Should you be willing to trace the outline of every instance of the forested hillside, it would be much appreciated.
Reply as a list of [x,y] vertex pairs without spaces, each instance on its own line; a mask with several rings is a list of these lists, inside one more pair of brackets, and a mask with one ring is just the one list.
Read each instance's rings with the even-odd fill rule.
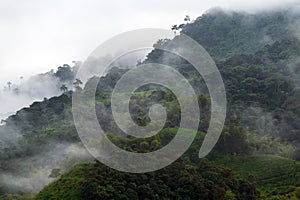
[[[131,98],[130,107],[132,118],[138,125],[145,126],[150,122],[148,112],[153,102],[162,104],[167,112],[167,120],[163,130],[153,137],[142,139],[126,136],[113,120],[111,109],[110,96],[116,83],[128,69],[121,69],[114,67],[103,77],[91,77],[84,86],[76,79],[73,91],[62,88],[62,95],[34,103],[28,108],[24,108],[8,118],[0,129],[0,199],[163,199],[300,199],[300,193],[300,78],[300,39],[297,34],[297,24],[300,19],[300,14],[292,10],[270,11],[253,14],[223,11],[219,9],[212,9],[195,20],[182,25],[175,39],[182,34],[188,35],[205,47],[215,61],[225,84],[228,105],[225,126],[217,144],[207,158],[198,160],[198,152],[209,125],[211,100],[203,79],[187,61],[177,58],[173,55],[154,48],[148,55],[144,63],[161,63],[171,65],[187,79],[196,91],[201,114],[197,137],[187,152],[177,161],[168,167],[156,172],[141,174],[122,173],[107,167],[92,158],[86,151],[80,141],[74,125],[71,109],[72,95],[78,93],[89,96],[88,85],[99,81],[96,93],[96,109],[98,119],[111,140],[118,146],[133,152],[150,152],[158,149],[169,143],[176,133],[180,120],[180,106],[176,97],[169,89],[154,84],[139,88]],[[162,38],[154,46],[168,45],[170,41]],[[22,195],[34,193],[31,197]],[[69,75],[74,80],[74,74]],[[90,162],[77,164],[79,162]]]

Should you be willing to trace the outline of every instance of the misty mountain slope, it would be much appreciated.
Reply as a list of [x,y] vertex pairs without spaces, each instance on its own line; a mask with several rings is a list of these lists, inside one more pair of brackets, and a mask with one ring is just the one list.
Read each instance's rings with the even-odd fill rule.
[[[228,112],[226,124],[223,133],[210,158],[212,161],[217,156],[237,155],[247,159],[247,156],[259,153],[280,155],[300,160],[299,141],[300,130],[299,89],[300,43],[292,31],[285,34],[289,28],[290,12],[259,13],[255,15],[251,15],[243,13],[226,13],[222,11],[210,11],[195,21],[184,26],[182,31],[196,40],[200,41],[216,60],[225,84],[228,99]],[[12,191],[24,192],[22,185],[15,183],[20,182],[30,186],[34,185],[33,181],[40,180],[41,184],[36,187],[26,187],[26,192],[38,191],[45,185],[52,180],[48,177],[52,169],[59,168],[66,169],[72,164],[79,161],[91,159],[81,145],[74,126],[71,110],[71,98],[72,92],[66,92],[60,96],[34,103],[28,108],[24,108],[6,120],[6,124],[0,127],[1,140],[0,153],[0,186],[0,194]],[[133,120],[139,125],[147,125],[149,121],[148,110],[153,103],[161,103],[167,109],[168,117],[165,128],[162,132],[163,137],[151,137],[149,141],[135,140],[129,137],[124,139],[124,136],[113,120],[110,107],[110,96],[115,84],[127,70],[112,68],[105,77],[91,77],[85,85],[100,80],[96,94],[96,106],[97,116],[103,128],[116,143],[131,151],[137,151],[140,146],[144,147],[143,152],[153,150],[158,145],[167,144],[171,137],[169,133],[175,133],[180,121],[180,108],[174,94],[165,88],[150,85],[140,88],[132,98],[130,107]],[[203,80],[188,63],[156,49],[149,53],[145,62],[159,62],[165,64],[170,64],[186,77],[197,92],[197,96],[202,113],[199,130],[203,132],[207,131],[210,108],[210,101]],[[74,167],[75,171],[68,180],[75,184],[76,192],[72,188],[66,189],[64,194],[56,191],[67,186],[65,177],[69,178],[68,174],[52,184],[41,193],[44,200],[50,196],[69,194],[75,198],[80,198],[84,189],[92,189],[96,187],[107,195],[115,195],[109,186],[104,188],[98,182],[107,178],[93,179],[89,186],[90,176],[82,175]],[[195,166],[198,160],[199,143],[192,146],[187,152],[189,156],[183,157],[185,164]],[[30,164],[32,160],[38,160],[44,155],[48,155],[34,164],[40,170],[41,178],[30,180],[30,175],[35,173],[36,168]],[[210,184],[214,188],[220,176],[219,171],[208,176],[214,179]],[[298,182],[288,178],[286,185],[291,187],[292,193],[300,186],[293,184]],[[56,159],[55,165],[44,166],[41,161]],[[85,95],[91,95],[88,86],[78,91]],[[94,172],[93,164],[82,165],[83,171],[85,167],[90,168]],[[298,173],[299,169],[296,165],[288,167]],[[155,45],[167,45],[168,41],[164,40]],[[20,170],[19,176],[13,177],[12,173]],[[245,166],[241,166],[239,171],[246,171]],[[70,158],[68,152],[78,155]],[[23,176],[27,176],[26,182],[21,182]],[[10,187],[16,187],[16,190],[5,190]],[[284,169],[279,169],[277,173],[284,173]],[[62,73],[62,77],[67,78],[69,75]],[[87,183],[83,187],[79,187],[80,183]],[[102,173],[97,171],[94,177]],[[141,191],[149,189],[147,185]],[[225,195],[227,189],[220,192]],[[140,195],[139,191],[131,192]],[[237,44],[232,43],[232,37]],[[61,151],[55,151],[58,146]],[[239,22],[232,24],[232,20]],[[233,28],[237,32],[230,32]],[[240,195],[241,191],[234,193]],[[266,39],[262,42],[261,37]]]
[[[225,85],[228,104],[227,123],[233,120],[242,124],[250,128],[250,130],[257,132],[259,136],[271,135],[271,137],[277,137],[294,143],[299,146],[300,136],[300,127],[299,120],[300,118],[298,97],[300,92],[299,88],[300,66],[299,60],[300,50],[300,41],[295,38],[276,41],[271,45],[267,45],[250,54],[237,54],[217,63]],[[145,62],[159,62],[168,65],[175,66],[186,78],[190,80],[196,91],[201,91],[208,95],[206,88],[198,89],[204,86],[204,82],[199,86],[193,83],[201,82],[201,78],[191,65],[167,53],[164,53],[159,50],[153,50],[148,56]],[[169,45],[167,40],[163,45]]]
[[297,34],[300,16],[299,12],[291,8],[274,11],[270,11],[260,12],[253,14],[231,11],[227,11],[216,8],[210,10],[205,14],[198,18],[192,23],[190,23],[183,27],[182,32],[183,33],[191,37],[200,43],[215,59],[223,59],[235,54],[244,53],[253,53],[268,44],[272,44],[283,39],[289,39],[294,38]]
[[[223,178],[219,177],[220,174],[215,172],[213,162],[224,167],[232,169],[234,173],[232,175],[237,179],[248,180],[251,184],[255,183],[256,188],[260,191],[263,198],[274,195],[281,195],[289,197],[294,197],[297,186],[300,184],[300,162],[272,155],[241,155],[237,156],[229,155],[224,155],[218,151],[221,146],[217,145],[214,152],[208,158],[210,161],[203,159],[199,162],[197,151],[200,147],[205,136],[204,132],[198,134],[188,151],[181,157],[180,164],[183,169],[190,171],[191,167],[200,167],[199,171],[204,179],[199,182],[206,187],[206,183],[212,181],[214,186],[218,185]],[[115,174],[116,171],[98,163],[94,165],[90,164],[88,167],[88,176],[83,173],[85,166],[81,170],[76,167],[52,183],[39,193],[38,199],[56,198],[77,199],[93,199],[99,195],[104,199],[108,194],[108,198],[118,198],[118,196],[125,196],[130,195],[132,191],[129,193],[127,186],[133,184],[141,185],[139,178],[123,178],[131,174],[117,172],[122,178],[126,183],[119,187],[126,187],[120,191],[115,191],[108,186],[112,185],[120,185],[113,182],[118,178],[106,180],[107,176],[103,175],[103,171]],[[176,135],[177,129],[164,129],[152,139],[150,138],[142,142],[138,139],[132,138],[122,138],[110,136],[110,140],[124,149],[136,152],[149,152],[168,144],[170,137]],[[201,187],[201,199],[212,198],[212,194],[203,192],[204,188]],[[151,185],[156,183],[147,179],[143,179],[146,183],[150,183],[150,188],[152,188],[151,192],[156,193],[156,185]],[[153,196],[149,193],[145,194],[140,192],[137,187],[135,191],[138,196],[142,195]],[[178,193],[173,194],[166,191],[161,191],[165,193],[158,196],[165,196],[169,199],[168,195],[175,195]],[[231,189],[235,195],[236,199],[243,199],[240,195],[236,193]],[[100,187],[99,193],[91,191],[95,191],[93,187]],[[84,192],[91,189],[90,196],[86,196]],[[175,186],[171,191],[177,191],[181,186]],[[159,175],[153,175],[156,181],[159,181]],[[252,198],[251,194],[247,194],[249,200]],[[174,164],[168,167],[172,168],[178,165]],[[155,173],[165,172],[163,169]],[[66,188],[66,182],[68,182],[69,188]],[[150,175],[152,177],[151,173],[147,173],[146,176]],[[163,183],[168,183],[164,178]],[[81,184],[83,180],[87,184]],[[183,190],[189,190],[191,186]],[[220,196],[219,199],[227,199]],[[164,177],[169,176],[167,172]],[[225,186],[229,183],[227,179]],[[100,167],[102,170],[96,169]],[[169,185],[166,187],[174,187]],[[203,162],[206,165],[202,166]],[[188,184],[188,181],[183,184]],[[237,184],[234,188],[238,187]]]
[[[297,98],[298,92],[298,85],[299,64],[298,55],[300,55],[300,43],[297,39],[283,40],[274,37],[274,44],[255,49],[257,51],[252,54],[237,54],[217,64],[224,79],[229,105],[233,107],[239,104],[243,106],[254,106],[258,104],[265,112],[272,112],[277,109],[284,114],[286,109],[292,115],[288,121],[292,120],[297,129],[297,122],[298,109],[294,109],[298,104]],[[11,116],[6,122],[6,126],[0,127],[16,130],[25,136],[29,132],[47,131],[47,129],[55,128],[66,122],[65,131],[62,127],[58,132],[75,132],[72,122],[71,109],[71,98],[66,95],[35,103],[29,108],[24,108],[15,115]],[[109,102],[103,102],[109,99],[109,94],[117,81],[127,70],[114,68],[104,77],[102,77],[97,90],[98,92],[96,96],[98,100],[107,105],[98,109],[109,108]],[[201,38],[203,29],[201,29],[195,24],[202,23],[202,19],[208,15],[212,15],[219,19],[225,19],[224,23],[219,24],[211,23],[211,26],[217,29],[224,25],[230,19],[240,16],[249,15],[242,13],[238,13],[230,14],[219,11],[217,12],[209,12],[201,17],[191,24],[187,24],[185,28],[189,28],[195,34],[194,38]],[[195,84],[201,80],[201,76],[194,76],[194,72],[188,64],[175,60],[174,63],[178,70],[191,80],[193,87],[201,93],[199,86]],[[250,15],[258,21],[273,23],[271,25],[280,31],[283,24],[281,18],[277,19],[278,13],[271,14],[267,13],[268,18],[264,14]],[[73,72],[62,67],[54,74],[62,80],[72,80],[74,75]],[[148,56],[146,62],[159,60],[168,64],[169,59],[160,59],[160,57],[164,58],[166,54],[161,54],[158,50],[154,50]],[[220,33],[217,35],[210,35],[211,39],[223,40]],[[94,78],[88,81],[87,85],[94,81],[99,81]],[[257,32],[262,32],[256,25]],[[98,118],[103,118],[100,112]],[[283,19],[290,19],[286,15]],[[279,14],[284,16],[284,11]],[[230,116],[235,114],[229,113]],[[208,45],[212,47],[215,45]]]
[[0,91],[0,104],[3,106],[0,106],[0,120],[4,120],[8,117],[13,114],[20,109],[28,106],[35,101],[41,101],[45,98],[50,98],[61,94],[61,86],[66,85],[70,89],[74,88],[73,87],[74,76],[78,67],[80,63],[78,62],[72,67],[68,66],[70,65],[65,64],[62,66],[58,67],[56,71],[52,70],[51,71],[33,76],[26,79],[24,77],[20,77],[20,83],[8,82],[4,89]]
[[[78,62],[73,68],[66,64],[62,66],[58,67],[57,71],[52,70],[46,73],[33,76],[29,79],[18,85],[9,85],[10,88],[6,88],[4,93],[9,102],[16,102],[21,101],[22,105],[28,103],[28,107],[23,108],[7,118],[1,120],[0,132],[1,138],[0,136],[1,149],[0,154],[3,154],[3,149],[8,148],[16,143],[18,139],[32,135],[39,131],[48,132],[53,132],[55,125],[63,121],[68,121],[72,124],[71,111],[71,92],[63,94],[62,85],[64,90],[73,89],[74,76],[78,66]],[[65,130],[56,130],[62,132],[68,132],[69,127],[65,127]],[[27,101],[23,101],[25,97]],[[13,109],[12,107],[7,109]]]
[[[49,141],[52,137],[54,140],[57,136],[57,140],[62,138],[71,140],[73,136],[67,136],[67,132],[75,132],[75,130],[71,128],[73,122],[71,114],[71,99],[66,94],[60,95],[62,96],[46,99],[42,102],[36,102],[32,104],[29,108],[24,108],[19,111],[14,115],[5,120],[6,124],[0,127],[0,132],[2,136],[1,141],[5,135],[9,137],[9,133],[19,134],[20,137],[24,137],[26,139],[34,139],[30,136],[35,137],[35,141],[40,141],[41,143]],[[43,132],[50,138],[44,138],[48,140],[44,142],[42,138],[37,138],[39,130]],[[6,148],[10,148],[3,145],[0,149]],[[5,141],[7,144],[9,141]]]
[[[300,67],[299,62],[299,49],[300,45],[299,40],[284,40],[264,47],[264,49],[253,54],[234,56],[219,65],[226,87],[227,96],[230,103],[230,111],[229,116],[238,115],[234,117],[239,119],[240,122],[249,127],[260,135],[268,134],[272,134],[272,136],[278,137],[299,143],[299,102],[296,100],[299,95],[299,71]],[[264,122],[269,127],[263,130]],[[254,118],[256,121],[252,121]]]
[[[67,142],[76,143],[79,141],[72,119],[71,110],[71,93],[67,93],[60,96],[32,104],[29,108],[23,109],[8,119],[5,127],[18,127],[24,138],[22,145],[12,146],[4,150],[2,160],[2,169],[6,169],[13,165],[15,157],[25,156],[30,157],[41,152],[51,142],[58,143],[63,141]],[[268,70],[263,70],[259,67],[254,70],[262,70],[258,73],[252,70],[252,62],[265,63],[262,58],[271,57],[265,47],[259,54],[262,57],[256,56],[258,59],[247,59],[253,57],[257,54],[243,55],[238,55],[231,58],[219,65],[223,73],[228,76],[224,83],[228,86],[237,84],[231,84],[232,80],[239,81],[243,81],[244,77],[250,74],[255,78],[260,80],[264,86],[266,77],[273,77],[272,71],[276,71],[275,67]],[[115,124],[111,124],[113,120],[109,108],[109,99],[110,93],[116,82],[126,70],[115,68],[104,77],[102,77],[97,91],[96,98],[99,102],[99,106],[98,117],[107,131],[112,131],[115,135],[118,131],[115,128]],[[260,143],[250,144],[245,143],[244,149],[238,146],[243,144],[238,139],[236,144],[231,143],[231,149],[227,148],[225,142],[220,148],[217,144],[216,150],[219,154],[230,153],[247,154],[252,151],[254,147],[264,151],[264,145],[269,145],[269,143],[261,144]],[[229,97],[229,101],[233,103],[239,100],[243,100],[245,105],[252,102],[251,96],[256,95],[261,95],[266,93],[263,88],[261,91],[253,90],[251,86],[247,85],[247,90],[252,91],[247,97],[243,94],[237,93],[238,89],[232,88],[230,94],[241,95],[236,97]],[[156,98],[152,100],[158,100],[167,98],[171,99],[171,105],[175,105],[174,97],[170,96],[168,92],[158,93],[154,90],[145,96],[154,95]],[[272,110],[273,103],[267,101],[274,100],[274,94],[271,93],[270,96],[262,96],[262,102],[266,103],[266,109],[270,104]],[[174,114],[174,108],[172,107],[171,117],[167,123],[172,126],[176,126],[176,106]],[[138,107],[140,101],[145,103],[144,94],[141,99],[136,99],[135,109],[144,113],[143,108],[143,104]],[[282,49],[289,51],[287,46],[279,42],[273,45],[274,47],[282,45]],[[227,141],[226,137],[231,138],[236,136],[228,134],[219,140],[222,141]],[[240,111],[240,109],[230,110],[234,113],[229,113],[229,117]],[[226,124],[233,127],[239,124],[235,122],[231,122]],[[87,82],[87,84],[100,79],[94,77]],[[247,126],[252,120],[245,117]],[[229,133],[234,133],[234,127],[228,129]],[[210,101],[202,96],[203,103]],[[238,64],[246,67],[235,68],[235,65]],[[267,59],[270,65],[273,66],[274,62],[272,62]],[[232,69],[236,73],[230,73]],[[249,118],[257,117],[249,115]],[[142,119],[148,116],[140,116]],[[239,130],[239,134],[242,135],[242,131]],[[285,78],[282,83],[286,83]],[[203,110],[208,110],[204,106]],[[255,123],[252,128],[256,128]],[[52,169],[48,169],[49,174]],[[232,67],[230,63],[234,63]],[[279,81],[283,77],[279,77]],[[290,44],[297,44],[295,43],[287,43]],[[258,75],[262,77],[255,77]],[[89,91],[82,91],[89,93]],[[282,60],[278,60],[280,63]],[[193,148],[198,149],[199,147]]]

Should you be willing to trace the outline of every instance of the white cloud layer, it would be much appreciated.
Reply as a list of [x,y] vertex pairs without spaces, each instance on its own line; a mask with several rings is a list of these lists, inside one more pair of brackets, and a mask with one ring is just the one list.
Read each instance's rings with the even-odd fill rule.
[[69,63],[74,60],[82,60],[103,41],[119,33],[133,29],[154,27],[157,28],[165,28],[169,29],[172,24],[180,23],[185,15],[188,14],[193,18],[199,16],[206,10],[212,7],[218,6],[230,9],[236,9],[252,12],[257,10],[278,8],[288,4],[293,5],[300,3],[300,0],[251,0],[247,1],[235,0],[181,0],[165,1],[153,0],[149,1],[141,0],[131,0],[121,1],[113,0],[109,1],[97,0],[46,0],[42,1],[36,0],[28,0],[24,1],[12,0],[0,0],[0,30],[1,34],[0,41],[0,69],[2,73],[0,75],[0,88],[8,81],[15,81],[21,76],[27,77],[32,74],[47,71],[64,63]]

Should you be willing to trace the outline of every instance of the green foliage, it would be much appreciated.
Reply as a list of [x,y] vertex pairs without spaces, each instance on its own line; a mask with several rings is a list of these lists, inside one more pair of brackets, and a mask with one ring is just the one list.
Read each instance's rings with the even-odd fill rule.
[[72,81],[74,78],[74,74],[70,66],[66,64],[65,63],[62,67],[60,66],[55,74],[56,78],[57,77],[64,82],[68,81]]
[[42,149],[48,144],[52,142],[63,141],[70,142],[79,141],[75,128],[71,113],[71,98],[65,94],[50,99],[46,99],[42,102],[35,102],[28,108],[24,108],[8,118],[5,126],[0,127],[0,132],[16,132],[23,136],[18,142],[18,143],[7,148],[5,152],[0,151],[0,159],[9,159],[19,157],[24,157],[32,155],[39,152]]
[[[225,84],[228,103],[228,108],[226,125],[218,143],[210,157],[219,165],[231,168],[236,175],[248,180],[244,181],[237,178],[227,169],[221,168],[205,160],[199,162],[198,153],[209,124],[211,100],[208,96],[208,91],[202,78],[187,61],[157,49],[149,53],[144,63],[163,63],[174,67],[188,80],[196,92],[201,114],[198,133],[193,143],[180,160],[168,167],[157,172],[136,175],[118,172],[98,163],[78,164],[48,186],[37,195],[37,199],[197,199],[256,199],[259,195],[251,183],[256,184],[263,197],[270,199],[299,199],[299,162],[271,155],[250,155],[255,152],[274,153],[283,153],[282,146],[287,143],[294,152],[284,154],[299,160],[299,148],[293,147],[300,143],[299,70],[300,41],[288,31],[289,18],[300,18],[285,11],[279,11],[253,15],[233,12],[229,14],[220,10],[211,10],[191,23],[172,27],[176,31],[182,28],[182,33],[186,34],[203,45],[216,61]],[[167,110],[167,119],[164,129],[155,136],[145,139],[126,137],[114,122],[111,112],[110,98],[112,90],[117,82],[128,69],[119,69],[114,67],[103,77],[92,77],[81,91],[81,80],[74,81],[76,92],[88,96],[93,95],[88,86],[99,82],[96,93],[96,108],[98,120],[112,142],[126,150],[134,152],[150,152],[158,149],[169,143],[178,130],[181,115],[180,106],[174,94],[166,88],[155,85],[147,85],[140,88],[133,94],[130,104],[131,117],[136,124],[144,126],[150,122],[148,114],[150,106],[158,102]],[[6,120],[6,125],[0,128],[0,133],[12,134],[16,132],[23,136],[17,144],[12,144],[0,151],[0,170],[8,170],[13,167],[8,164],[11,159],[34,156],[52,142],[79,142],[73,122],[71,111],[71,92],[67,92],[67,88],[63,87],[63,95],[32,104],[29,108],[24,108]],[[261,117],[259,112],[245,113],[245,109],[256,106],[261,108],[262,112],[271,113],[270,123],[276,127],[270,130],[263,130],[264,137],[260,138],[257,123]],[[66,83],[74,80],[74,73],[68,65],[63,65],[54,75]],[[26,196],[12,195],[3,195],[0,199],[26,199]],[[167,45],[171,40],[161,39],[153,46],[157,48]],[[57,177],[60,173],[58,169],[54,169],[50,176]],[[270,136],[268,131],[275,135]],[[293,67],[291,72],[291,62]]]
[[[272,41],[278,41],[284,39],[288,39],[293,37],[292,31],[288,31],[289,27],[286,25],[290,23],[291,18],[299,18],[299,15],[292,16],[292,14],[288,11],[284,10],[273,12],[266,12],[262,14],[253,15],[245,13],[224,11],[220,9],[212,9],[205,14],[197,18],[193,23],[187,24],[181,32],[191,37],[200,43],[214,57],[218,59],[223,59],[242,52],[252,53]],[[273,52],[277,53],[275,49]]]
[[227,190],[225,194],[224,199],[229,200],[236,200],[235,195],[231,190]]
[[234,178],[230,171],[216,166],[205,160],[200,161],[196,166],[190,166],[179,160],[164,169],[154,172],[143,174],[133,174],[116,171],[99,163],[80,164],[75,166],[41,191],[36,197],[37,200],[48,199],[82,199],[86,200],[91,199],[225,199],[229,196],[227,191],[231,191],[231,196],[235,196],[238,199],[257,199],[259,194],[251,184]]
[[277,156],[271,155],[264,155],[242,156],[220,156],[213,158],[214,162],[224,167],[232,169],[235,174],[252,182],[255,182],[259,191],[260,191],[263,197],[275,195],[283,195],[293,191],[300,185],[300,162]]
[[253,146],[254,146],[248,139],[250,133],[246,131],[244,127],[236,125],[234,126],[225,127],[221,136],[216,146],[215,150],[222,154],[243,155],[248,155],[252,153],[254,149]]

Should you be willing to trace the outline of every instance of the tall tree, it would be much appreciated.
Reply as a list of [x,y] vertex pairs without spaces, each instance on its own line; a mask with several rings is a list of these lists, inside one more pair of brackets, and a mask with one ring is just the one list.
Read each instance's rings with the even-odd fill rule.
[[60,88],[60,90],[64,93],[68,91],[68,89],[66,85],[64,83]]
[[178,30],[178,26],[177,25],[173,25],[171,28],[171,30],[174,32],[175,36]]
[[189,15],[186,15],[184,19],[185,22],[190,22],[190,18]]

